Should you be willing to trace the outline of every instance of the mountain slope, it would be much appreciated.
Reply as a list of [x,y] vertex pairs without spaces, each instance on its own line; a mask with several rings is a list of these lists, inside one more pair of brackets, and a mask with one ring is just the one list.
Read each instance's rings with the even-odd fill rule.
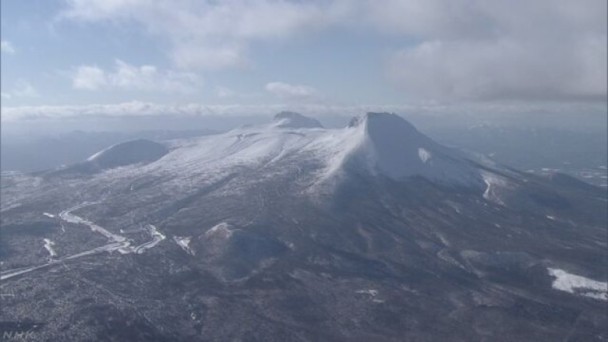
[[[289,114],[263,126],[241,128],[219,135],[171,142],[166,154],[154,161],[107,168],[95,174],[45,178],[22,174],[2,178],[2,291],[28,294],[23,298],[4,302],[3,320],[45,322],[40,339],[173,340],[236,340],[291,341],[303,340],[374,341],[431,340],[467,341],[489,339],[499,341],[564,339],[599,341],[608,338],[606,310],[606,196],[602,191],[572,182],[551,181],[468,156],[435,143],[397,115],[371,112],[356,119],[347,128],[335,130],[300,124],[302,117]],[[48,305],[36,306],[37,298],[46,298]],[[44,246],[52,246],[54,256]]]
[[113,145],[90,156],[86,161],[44,173],[48,176],[54,176],[74,173],[89,174],[97,173],[109,169],[131,165],[143,165],[155,161],[159,159],[169,152],[165,145],[145,139],[137,139]]

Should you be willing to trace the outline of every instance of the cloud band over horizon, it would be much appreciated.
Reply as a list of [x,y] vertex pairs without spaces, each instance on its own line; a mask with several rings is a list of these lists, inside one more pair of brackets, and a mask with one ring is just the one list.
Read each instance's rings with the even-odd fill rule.
[[[607,57],[606,0],[577,2],[564,0],[515,1],[451,0],[316,0],[309,1],[271,0],[249,1],[245,0],[209,1],[177,0],[65,0],[50,8],[46,21],[49,41],[36,45],[37,53],[47,50],[57,55],[39,63],[36,70],[30,70],[34,51],[30,37],[13,28],[14,17],[35,26],[35,18],[28,18],[27,7],[10,1],[2,13],[6,27],[2,42],[2,114],[54,108],[72,98],[75,108],[87,108],[87,104],[116,105],[138,101],[168,106],[177,101],[181,107],[193,103],[218,103],[228,107],[227,101],[261,107],[278,101],[284,104],[355,106],[363,102],[399,106],[424,103],[464,104],[485,103],[556,104],[607,103]],[[69,51],[55,51],[50,41],[60,39]],[[103,53],[86,53],[86,49],[102,49]],[[62,54],[71,54],[69,61],[63,61]],[[75,27],[85,33],[75,37]]]

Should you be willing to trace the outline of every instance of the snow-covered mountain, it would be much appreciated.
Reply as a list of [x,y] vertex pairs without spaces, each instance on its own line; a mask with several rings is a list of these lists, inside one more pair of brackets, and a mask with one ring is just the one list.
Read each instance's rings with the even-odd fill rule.
[[[263,174],[261,178],[250,178],[250,182],[258,182],[278,174],[286,174],[305,165],[308,170],[299,177],[305,181],[306,189],[311,190],[343,179],[349,175],[363,173],[373,177],[386,177],[396,180],[406,180],[413,177],[419,177],[448,186],[460,186],[483,191],[487,188],[487,179],[501,179],[500,173],[506,170],[495,165],[473,160],[461,152],[441,146],[419,132],[409,123],[395,114],[381,113],[369,113],[353,119],[349,126],[342,129],[324,129],[318,121],[290,112],[283,112],[276,115],[273,121],[267,125],[243,127],[226,133],[189,140],[174,141],[166,155],[162,148],[155,148],[154,152],[163,157],[153,162],[108,173],[106,178],[113,180],[131,176],[133,170],[139,174],[163,175],[171,178],[170,186],[178,186],[185,181],[204,184],[213,179],[244,169]],[[109,160],[130,160],[129,152],[113,147],[98,154]],[[495,168],[493,176],[483,176],[491,173],[490,166]],[[96,155],[88,160],[93,161]]]
[[[324,129],[318,121],[293,112],[282,112],[266,125],[242,127],[222,134],[171,141],[163,145],[142,141],[113,146],[75,166],[32,175],[16,174],[2,177],[2,291],[27,294],[22,298],[3,302],[2,320],[42,322],[41,339],[172,340],[254,340],[275,341],[308,340],[363,340],[386,341],[419,340],[524,340],[530,337],[550,341],[569,335],[575,341],[608,339],[606,314],[606,192],[561,176],[546,178],[524,173],[438,144],[396,114],[370,113],[358,117],[342,129]],[[93,163],[95,172],[65,172]],[[47,305],[36,305],[44,297]]]
[[321,128],[323,127],[318,120],[307,117],[295,112],[284,111],[275,115],[273,122],[273,126],[284,128]]
[[144,139],[136,139],[113,145],[92,155],[84,161],[76,164],[49,171],[46,175],[59,175],[75,173],[87,174],[100,172],[104,170],[131,165],[140,165],[152,162],[157,160],[168,153],[168,149],[163,144]]

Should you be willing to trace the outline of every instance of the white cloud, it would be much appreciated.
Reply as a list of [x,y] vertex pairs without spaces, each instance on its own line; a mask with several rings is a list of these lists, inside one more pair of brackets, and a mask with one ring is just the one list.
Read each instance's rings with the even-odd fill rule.
[[74,88],[79,89],[95,90],[100,88],[106,86],[107,82],[106,76],[103,70],[96,66],[90,66],[84,65],[77,68],[72,80],[73,86]]
[[[443,99],[492,100],[584,100],[588,99],[605,100],[606,92],[606,65],[603,59],[605,47],[593,42],[578,42],[579,49],[568,52],[556,46],[544,48],[546,53],[540,57],[537,42],[524,42],[506,38],[496,41],[446,42],[442,41],[427,42],[410,49],[404,49],[393,56],[389,69],[391,78],[408,93],[419,97]],[[588,56],[579,57],[580,53]]]
[[249,104],[212,105],[200,103],[180,104],[165,104],[134,101],[121,103],[61,106],[27,106],[3,107],[0,119],[4,122],[44,119],[58,120],[91,118],[150,117],[164,116],[171,117],[228,116],[255,116],[264,115],[269,116],[284,110],[294,111],[317,117],[332,115],[353,116],[372,111],[377,112],[386,112],[405,113],[435,117],[460,115],[466,117],[476,115],[480,118],[485,118],[489,114],[505,117],[519,117],[533,114],[546,113],[560,115],[568,115],[574,113],[585,113],[598,118],[605,118],[606,110],[604,104],[592,103],[572,103],[568,104],[560,103],[537,103],[524,105],[502,104],[474,104],[446,105],[440,104],[412,105],[328,105],[308,103],[270,104],[253,105]]
[[234,91],[226,87],[222,86],[217,86],[215,90],[216,90],[216,96],[220,98],[230,98],[235,96],[236,95]]
[[22,79],[18,79],[15,83],[14,87],[9,91],[0,93],[2,98],[8,100],[16,98],[31,98],[38,97],[39,94],[35,87],[31,85],[28,81]]
[[14,54],[16,51],[12,43],[8,41],[4,40],[3,39],[0,43],[0,52],[10,54]]
[[175,105],[171,105],[134,101],[121,103],[111,104],[73,105],[61,106],[35,106],[3,107],[1,119],[8,122],[12,122],[25,120],[48,119],[76,119],[96,117],[104,118],[123,117],[139,117],[162,116],[166,115],[182,117],[208,115],[252,115],[259,114],[261,110],[266,110],[273,106],[225,105],[207,105],[198,103]]
[[159,71],[157,67],[150,65],[134,66],[120,60],[115,60],[115,67],[113,71],[106,71],[96,66],[89,66],[85,65],[77,67],[72,78],[73,87],[77,89],[95,90],[100,89],[111,89],[173,92],[186,93],[194,91],[200,86],[200,79],[196,74],[192,73],[169,70]]
[[75,119],[97,117],[105,118],[120,117],[134,117],[167,116],[184,117],[209,116],[217,115],[222,116],[241,116],[270,115],[286,109],[299,110],[306,112],[322,112],[341,110],[344,108],[319,106],[313,105],[289,106],[284,104],[258,105],[233,104],[227,105],[209,105],[198,103],[171,105],[133,101],[124,103],[63,106],[35,106],[3,107],[1,119],[8,122],[42,119]]
[[265,85],[265,89],[272,94],[282,99],[293,100],[298,100],[309,99],[315,97],[318,93],[316,89],[312,87],[303,85],[294,85],[282,82],[271,82]]
[[23,80],[18,80],[16,83],[15,89],[12,91],[12,95],[16,97],[38,97],[39,95],[38,91],[27,81]]
[[443,100],[447,99],[484,100],[594,100],[606,101],[607,54],[606,45],[606,0],[579,2],[563,0],[519,1],[494,1],[472,0],[460,2],[446,0],[412,1],[380,0],[373,3],[372,20],[384,30],[417,38],[420,42],[396,51],[390,60],[388,69],[390,76],[409,96]]
[[244,68],[252,64],[246,57],[244,44],[238,44],[234,43],[230,44],[220,43],[210,45],[206,43],[202,44],[198,43],[180,43],[175,46],[171,56],[174,62],[178,67],[185,69],[209,69]]
[[68,6],[62,17],[68,20],[91,22],[107,21],[136,23],[146,31],[167,42],[171,48],[168,53],[178,67],[201,69],[243,68],[255,64],[248,52],[256,43],[292,39],[299,35],[331,29],[364,30],[387,36],[403,38],[403,45],[395,44],[387,65],[390,77],[407,97],[440,100],[467,100],[482,101],[504,99],[524,101],[549,99],[606,101],[607,51],[606,46],[607,28],[607,2],[603,0],[574,1],[570,0],[333,0],[292,1],[284,0],[258,0],[195,1],[185,0],[66,0]]
[[272,115],[281,111],[288,110],[296,111],[311,115],[339,114],[348,115],[357,115],[369,111],[399,111],[412,108],[407,106],[331,106],[315,104],[271,104],[255,105],[245,104],[211,105],[201,103],[179,104],[172,105],[135,101],[122,103],[60,106],[34,106],[2,107],[2,121],[11,122],[27,120],[48,119],[55,119],[60,120],[89,118],[93,117],[104,118],[131,117],[152,117],[159,116],[182,117],[213,116],[245,116]]
[[336,2],[318,1],[286,1],[264,0],[255,1],[241,0],[215,1],[184,1],[162,0],[153,1],[133,0],[67,0],[68,7],[61,17],[71,20],[88,21],[132,21],[138,23],[148,31],[169,41],[173,47],[171,55],[177,65],[185,68],[218,69],[230,67],[242,67],[248,65],[247,49],[251,42],[287,38],[297,33],[321,29],[334,22],[343,14],[345,7]]

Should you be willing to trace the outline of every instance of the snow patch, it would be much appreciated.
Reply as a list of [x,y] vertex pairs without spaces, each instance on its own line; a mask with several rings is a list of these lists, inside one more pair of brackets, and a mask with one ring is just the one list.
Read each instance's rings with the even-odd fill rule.
[[53,258],[57,256],[57,254],[53,248],[53,247],[55,244],[52,240],[45,238],[43,239],[44,243],[44,247],[48,252],[49,253],[51,258]]
[[361,290],[357,290],[356,293],[361,294],[367,294],[373,297],[377,296],[378,294],[378,290],[372,289],[363,289]]
[[142,254],[146,250],[155,247],[155,246],[166,238],[154,225],[148,224],[146,228],[152,238],[153,239],[148,242],[144,243],[134,248],[133,247],[133,252],[138,254]]
[[0,210],[0,212],[3,212],[20,207],[22,204],[18,202],[17,203],[13,203],[3,206]]
[[224,222],[222,222],[211,228],[207,231],[205,233],[205,237],[209,238],[212,237],[218,237],[227,239],[231,237],[233,233],[229,228],[228,224]]
[[87,158],[86,161],[87,161],[91,162],[96,160],[97,159],[111,148],[114,146],[111,146],[95,153]]
[[503,201],[499,195],[499,189],[507,186],[508,184],[506,180],[499,176],[495,174],[488,172],[482,172],[483,181],[486,185],[486,188],[483,194],[483,198],[489,201],[493,202],[497,204],[504,205]]
[[195,251],[190,248],[191,237],[184,237],[174,236],[173,239],[176,243],[179,246],[187,253],[191,255],[195,255]]
[[431,158],[432,156],[430,152],[423,148],[419,148],[418,151],[418,155],[420,159],[423,163],[427,163]]
[[548,273],[555,278],[552,285],[554,289],[588,297],[601,300],[608,301],[608,283],[594,280],[585,277],[572,274],[560,269],[552,268],[548,268]]

